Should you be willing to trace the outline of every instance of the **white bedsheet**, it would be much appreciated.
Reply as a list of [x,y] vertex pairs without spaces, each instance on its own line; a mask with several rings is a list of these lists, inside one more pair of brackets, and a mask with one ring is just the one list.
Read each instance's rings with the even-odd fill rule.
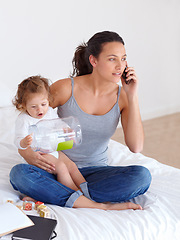
[[[141,154],[134,154],[129,151],[127,147],[114,141],[110,141],[109,147],[110,165],[121,165],[121,166],[138,164],[146,167],[151,171],[152,177],[152,183],[147,193],[132,200],[142,205],[144,210],[107,211],[94,209],[74,209],[64,208],[53,205],[47,205],[51,210],[52,214],[59,221],[56,230],[58,235],[57,240],[132,240],[180,240],[180,170],[160,163],[154,159],[146,157]],[[20,202],[20,194],[11,187],[8,176],[11,168],[16,164],[22,162],[13,143],[14,123],[17,113],[13,107],[0,108],[0,195],[0,204],[4,203],[8,200],[12,200],[15,202]]]

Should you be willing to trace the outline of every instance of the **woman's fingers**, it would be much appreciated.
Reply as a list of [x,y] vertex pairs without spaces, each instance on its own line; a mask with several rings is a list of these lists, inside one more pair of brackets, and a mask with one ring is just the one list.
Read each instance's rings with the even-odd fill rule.
[[55,166],[51,161],[47,159],[43,156],[45,154],[39,154],[37,159],[36,162],[36,166],[38,166],[38,167],[50,172],[54,171],[55,170]]
[[125,69],[126,73],[126,78],[124,82],[128,85],[129,84],[132,82],[134,82],[134,84],[137,80],[137,76],[135,71],[133,67],[127,67],[126,71]]
[[126,77],[129,78],[129,77],[132,78],[136,78],[137,76],[136,77],[136,73],[134,69],[135,68],[129,67],[127,70]]

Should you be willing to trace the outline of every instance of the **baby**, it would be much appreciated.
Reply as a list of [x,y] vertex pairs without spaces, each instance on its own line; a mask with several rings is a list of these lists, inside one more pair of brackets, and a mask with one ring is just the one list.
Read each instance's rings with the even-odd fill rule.
[[[50,101],[52,101],[50,93],[49,88],[48,80],[40,76],[33,76],[24,80],[18,85],[18,89],[15,97],[13,103],[17,109],[21,112],[17,118],[15,128],[15,144],[19,149],[26,150],[27,148],[31,148],[32,140],[32,135],[28,133],[29,126],[36,124],[39,120],[59,118],[54,109],[49,106]],[[57,180],[64,185],[76,191],[80,189],[80,184],[86,182],[84,178],[81,174],[75,163],[68,158],[63,152],[59,151],[57,158],[53,155],[49,154],[43,154],[44,157],[49,160],[54,164],[55,170],[51,173],[57,175]]]

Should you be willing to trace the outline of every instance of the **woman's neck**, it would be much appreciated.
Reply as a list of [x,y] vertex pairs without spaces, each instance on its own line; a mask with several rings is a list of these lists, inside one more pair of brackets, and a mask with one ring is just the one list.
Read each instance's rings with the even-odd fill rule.
[[111,82],[104,79],[96,74],[93,73],[86,76],[86,82],[88,85],[89,90],[91,90],[95,96],[101,96],[107,94],[109,92],[110,92],[116,88],[117,88],[117,84]]

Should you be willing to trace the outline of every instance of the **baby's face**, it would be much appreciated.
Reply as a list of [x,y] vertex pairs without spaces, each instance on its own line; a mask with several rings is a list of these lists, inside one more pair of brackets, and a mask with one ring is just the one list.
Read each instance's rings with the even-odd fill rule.
[[30,93],[28,97],[25,108],[26,108],[26,111],[31,117],[39,119],[42,119],[47,112],[48,111],[49,103],[48,98],[48,94],[46,93]]

